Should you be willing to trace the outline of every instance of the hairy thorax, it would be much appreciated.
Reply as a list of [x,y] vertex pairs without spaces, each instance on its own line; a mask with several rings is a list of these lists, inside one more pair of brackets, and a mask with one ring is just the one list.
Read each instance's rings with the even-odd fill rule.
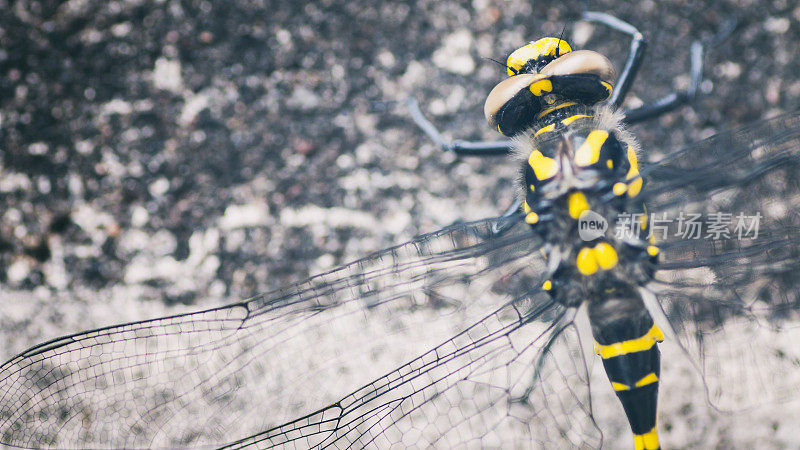
[[619,295],[630,296],[635,289],[651,281],[658,250],[647,238],[647,216],[645,206],[637,198],[643,183],[638,171],[637,151],[638,143],[622,126],[618,116],[605,107],[591,108],[579,106],[568,106],[555,111],[524,133],[517,136],[517,155],[522,160],[521,193],[526,220],[548,245],[543,249],[552,275],[544,287],[557,301],[569,306]]

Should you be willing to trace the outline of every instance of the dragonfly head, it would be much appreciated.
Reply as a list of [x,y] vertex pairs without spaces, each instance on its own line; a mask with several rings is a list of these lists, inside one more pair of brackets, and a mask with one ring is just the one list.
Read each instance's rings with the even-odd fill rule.
[[588,50],[573,51],[566,41],[556,38],[544,38],[519,48],[509,55],[506,65],[509,78],[497,84],[487,97],[484,108],[485,117],[490,125],[506,136],[514,136],[530,128],[550,113],[564,106],[575,105],[592,105],[608,98],[612,92],[615,73],[611,63],[604,55]]
[[508,56],[506,64],[508,76],[512,76],[522,74],[534,74],[538,73],[548,64],[562,56],[573,51],[567,41],[559,38],[546,37],[538,40],[530,42],[514,51]]

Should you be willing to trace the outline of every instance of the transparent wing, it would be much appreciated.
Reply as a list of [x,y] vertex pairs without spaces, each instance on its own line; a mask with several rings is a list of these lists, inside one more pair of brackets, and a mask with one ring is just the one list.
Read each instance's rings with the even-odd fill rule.
[[[558,429],[528,422],[546,418],[582,424],[581,432],[560,433],[575,440],[600,442],[588,409],[572,406],[588,404],[585,370],[571,360],[567,331],[551,341],[566,360],[557,365],[552,357],[542,359],[542,381],[535,382],[528,364],[549,340],[537,322],[556,319],[557,311],[545,296],[526,295],[541,283],[544,264],[538,250],[541,244],[523,223],[494,238],[490,232],[497,220],[452,226],[284,289],[218,309],[110,327],[63,337],[32,348],[0,366],[0,439],[4,444],[31,447],[179,447],[223,444],[255,435],[254,441],[304,448],[312,444],[360,447],[405,439],[404,426],[420,433],[419,442],[481,442],[477,421],[487,426],[501,422],[528,432],[519,439],[543,440]],[[576,381],[580,391],[561,402],[545,401]],[[528,391],[529,402],[514,401],[513,396]]]
[[545,314],[564,314],[542,293],[539,298],[524,296],[505,305],[451,339],[327,407],[312,414],[230,445],[234,447],[256,446],[262,448],[491,448],[598,448],[602,437],[591,415],[588,378],[574,327],[559,328],[553,323],[531,322]]
[[[735,132],[720,134],[689,148],[676,152],[658,164],[642,170],[649,185],[643,193],[649,210],[658,218],[665,214],[672,219],[698,212],[706,228],[697,237],[687,232],[686,221],[681,233],[679,220],[668,223],[664,230],[653,229],[662,250],[656,289],[664,309],[684,345],[699,363],[712,403],[719,408],[733,411],[778,401],[799,399],[795,375],[800,367],[800,348],[795,344],[800,337],[800,223],[797,212],[800,205],[800,114],[794,113],[757,123]],[[708,227],[720,218],[729,231],[727,235],[708,234]]]

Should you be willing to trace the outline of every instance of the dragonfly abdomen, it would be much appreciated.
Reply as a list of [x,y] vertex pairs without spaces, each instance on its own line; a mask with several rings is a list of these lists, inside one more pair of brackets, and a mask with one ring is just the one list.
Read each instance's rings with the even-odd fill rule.
[[634,435],[635,450],[654,450],[660,448],[657,435],[656,423],[659,379],[660,375],[660,353],[657,343],[663,341],[663,333],[653,321],[643,303],[635,294],[627,296],[616,296],[591,302],[589,306],[589,316],[595,341],[595,351],[602,359],[605,370],[613,388],[624,409]]

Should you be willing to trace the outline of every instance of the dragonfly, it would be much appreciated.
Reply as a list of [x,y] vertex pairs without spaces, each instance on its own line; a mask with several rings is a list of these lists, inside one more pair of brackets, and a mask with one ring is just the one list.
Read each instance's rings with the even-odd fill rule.
[[[590,366],[601,361],[632,425],[635,449],[658,447],[654,394],[662,376],[657,359],[661,339],[677,348],[675,357],[690,360],[692,371],[678,376],[699,378],[701,395],[720,411],[738,411],[797,398],[791,375],[798,370],[800,355],[794,342],[799,304],[795,274],[800,267],[800,240],[797,221],[800,115],[794,113],[755,123],[649,161],[644,150],[628,152],[635,141],[622,126],[650,118],[689,102],[701,76],[701,47],[693,47],[692,88],[631,111],[619,108],[634,80],[645,48],[643,36],[633,26],[600,12],[584,16],[632,36],[631,54],[618,78],[597,54],[571,50],[560,37],[530,43],[506,63],[511,76],[499,84],[486,109],[490,124],[516,140],[490,143],[447,142],[413,110],[415,119],[436,142],[457,153],[499,154],[521,147],[524,173],[519,201],[499,217],[452,225],[289,286],[222,307],[80,332],[36,345],[0,365],[0,443],[22,447],[100,447],[419,448],[524,448],[601,447],[604,437],[597,420]],[[686,217],[722,217],[716,224],[730,224],[738,215],[759,218],[758,225],[686,235]],[[630,383],[622,379],[631,374],[608,364],[614,357],[630,359],[647,351],[648,373]],[[628,224],[640,227],[621,239],[601,221],[614,212],[630,213]],[[601,145],[591,145],[593,131],[608,131]],[[647,392],[648,397],[626,405],[626,394]],[[637,432],[635,420],[646,421],[646,432]]]

